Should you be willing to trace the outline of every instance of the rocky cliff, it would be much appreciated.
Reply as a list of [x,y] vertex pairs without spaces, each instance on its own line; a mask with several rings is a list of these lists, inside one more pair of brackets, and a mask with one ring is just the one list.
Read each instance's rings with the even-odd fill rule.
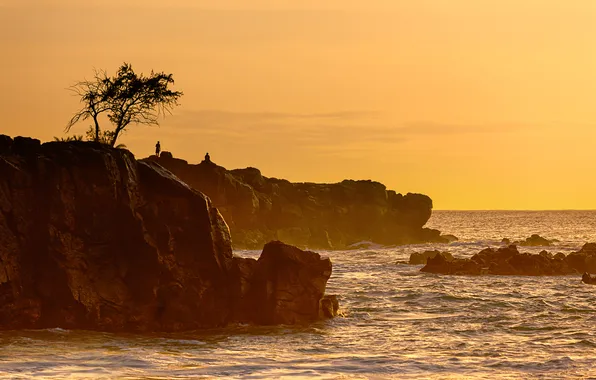
[[315,253],[302,251],[279,243],[271,243],[259,260],[233,257],[228,225],[209,199],[154,162],[137,162],[130,152],[92,143],[76,142],[54,142],[42,144],[37,140],[18,137],[14,139],[0,135],[0,329],[41,328],[55,327],[117,331],[177,331],[219,326],[232,322],[263,323],[303,323],[337,313],[337,303],[324,296],[325,286],[331,272],[331,262]]
[[440,235],[439,231],[422,228],[431,216],[432,201],[428,196],[410,193],[403,195],[387,189],[379,182],[346,180],[335,184],[293,183],[286,180],[264,177],[258,169],[252,168],[228,170],[208,160],[195,164],[175,158],[168,152],[163,152],[160,157],[153,156],[146,159],[147,162],[157,162],[194,188],[208,195],[224,216],[229,225],[235,247],[256,248],[270,240],[279,240],[302,247],[325,249],[341,249],[363,240],[386,245],[425,242],[447,242]]

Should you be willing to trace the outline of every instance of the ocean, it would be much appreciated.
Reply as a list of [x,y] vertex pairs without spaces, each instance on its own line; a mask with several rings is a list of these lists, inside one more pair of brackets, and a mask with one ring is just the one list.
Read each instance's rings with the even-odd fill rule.
[[[581,284],[580,275],[552,277],[483,276],[445,276],[418,272],[420,267],[396,263],[409,258],[410,253],[430,249],[447,250],[457,257],[468,257],[489,246],[498,246],[502,238],[524,239],[534,233],[560,241],[548,251],[568,253],[578,249],[586,242],[596,242],[596,211],[435,211],[428,226],[459,237],[460,241],[449,244],[431,244],[373,248],[350,251],[320,252],[333,260],[333,271],[326,293],[339,295],[343,316],[302,327],[278,326],[274,327],[234,326],[222,329],[174,334],[133,335],[61,330],[0,332],[0,378],[121,378],[125,379],[218,378],[266,379],[271,378],[378,379],[391,378],[491,378],[596,378],[596,286]],[[258,251],[237,251],[238,255],[257,257]],[[520,247],[520,251],[538,252],[544,248]]]

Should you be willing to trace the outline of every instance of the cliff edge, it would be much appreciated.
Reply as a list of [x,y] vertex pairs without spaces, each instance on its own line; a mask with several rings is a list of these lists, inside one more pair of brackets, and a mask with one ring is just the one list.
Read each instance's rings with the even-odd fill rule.
[[[276,323],[305,323],[337,313],[336,301],[324,295],[326,283],[331,273],[331,262],[312,252],[305,252],[278,242],[269,244],[259,260],[233,257],[228,225],[209,198],[192,188],[155,162],[137,162],[130,152],[94,143],[78,142],[53,142],[42,144],[32,138],[0,136],[0,329],[45,328],[57,327],[109,331],[178,331],[220,326],[235,322],[267,324]],[[277,272],[287,273],[278,279]]]
[[174,157],[168,152],[163,152],[160,157],[152,156],[143,161],[159,163],[194,188],[208,195],[229,224],[235,248],[257,248],[271,240],[280,240],[296,246],[320,249],[345,249],[358,242],[367,241],[385,245],[431,242],[447,242],[438,231],[423,227],[431,216],[432,200],[426,195],[410,193],[403,195],[387,189],[379,182],[346,180],[334,184],[292,183],[286,180],[266,177],[256,168],[228,170],[208,160],[195,165]]

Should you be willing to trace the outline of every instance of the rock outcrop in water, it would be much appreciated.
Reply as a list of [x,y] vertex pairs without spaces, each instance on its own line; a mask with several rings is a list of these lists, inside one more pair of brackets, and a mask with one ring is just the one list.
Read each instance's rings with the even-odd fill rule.
[[454,259],[449,261],[440,255],[428,259],[427,264],[420,270],[424,272],[455,275],[480,275],[484,274],[495,275],[525,275],[532,276],[555,275],[566,275],[596,271],[596,243],[586,243],[579,252],[572,253],[566,256],[562,252],[554,255],[543,250],[540,254],[520,253],[515,245],[496,249],[487,248],[468,259]]
[[37,140],[18,137],[14,139],[0,135],[0,329],[45,328],[55,327],[109,331],[178,331],[220,326],[233,322],[264,323],[302,323],[335,314],[324,294],[326,282],[331,274],[331,262],[315,253],[302,251],[279,243],[268,244],[260,260],[233,257],[229,230],[224,220],[209,198],[195,190],[156,163],[136,161],[130,152],[92,143],[76,142],[54,142],[42,144]]
[[331,274],[332,267],[330,259],[322,259],[317,253],[305,251],[278,241],[274,241],[266,244],[261,255],[257,261],[250,264],[254,267],[248,281],[251,285],[245,297],[245,303],[249,320],[262,324],[293,324],[318,319],[320,312],[324,315],[336,315],[338,310],[332,304],[332,312],[328,313],[330,307],[320,305],[329,303],[324,296],[326,283]]
[[419,194],[402,195],[387,189],[379,182],[347,180],[334,184],[294,183],[285,180],[264,177],[256,168],[228,170],[207,160],[195,165],[189,164],[184,160],[173,158],[170,152],[164,152],[160,157],[152,156],[145,160],[158,162],[191,186],[209,196],[228,222],[234,243],[236,247],[255,248],[270,240],[280,240],[296,246],[324,249],[340,249],[362,240],[386,245],[427,242],[448,242],[448,239],[442,238],[439,231],[423,227],[431,216],[432,202],[429,197]]
[[582,273],[586,272],[591,273],[596,273],[596,243],[586,243],[581,249],[580,251],[571,253],[566,256],[566,260],[570,266],[578,273]]
[[589,273],[584,273],[582,276],[582,282],[588,284],[596,285],[596,277],[592,277]]
[[523,241],[519,241],[514,243],[515,245],[524,246],[551,246],[553,242],[557,242],[554,240],[549,240],[537,234],[534,234],[527,238]]
[[454,259],[450,252],[441,252],[437,250],[432,250],[434,251],[415,252],[411,254],[409,260],[408,264],[415,265],[426,264],[428,259],[436,257],[438,255],[442,255],[445,260],[450,261]]
[[540,246],[544,246],[546,247],[551,246],[559,240],[553,239],[549,240],[537,234],[533,234],[524,240],[516,241],[512,242],[509,238],[504,238],[501,240],[501,244],[508,246],[512,244],[519,246],[529,246],[533,247]]

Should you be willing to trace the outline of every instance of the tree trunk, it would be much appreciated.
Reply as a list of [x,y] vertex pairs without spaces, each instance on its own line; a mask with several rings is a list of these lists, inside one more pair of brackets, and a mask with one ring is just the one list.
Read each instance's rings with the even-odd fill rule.
[[120,132],[123,128],[116,128],[114,132],[114,134],[110,144],[113,148],[115,146],[118,136]]
[[94,141],[97,142],[99,142],[99,129],[100,131],[99,124],[97,118],[98,115],[94,115],[93,120],[94,118],[95,128],[95,137]]

